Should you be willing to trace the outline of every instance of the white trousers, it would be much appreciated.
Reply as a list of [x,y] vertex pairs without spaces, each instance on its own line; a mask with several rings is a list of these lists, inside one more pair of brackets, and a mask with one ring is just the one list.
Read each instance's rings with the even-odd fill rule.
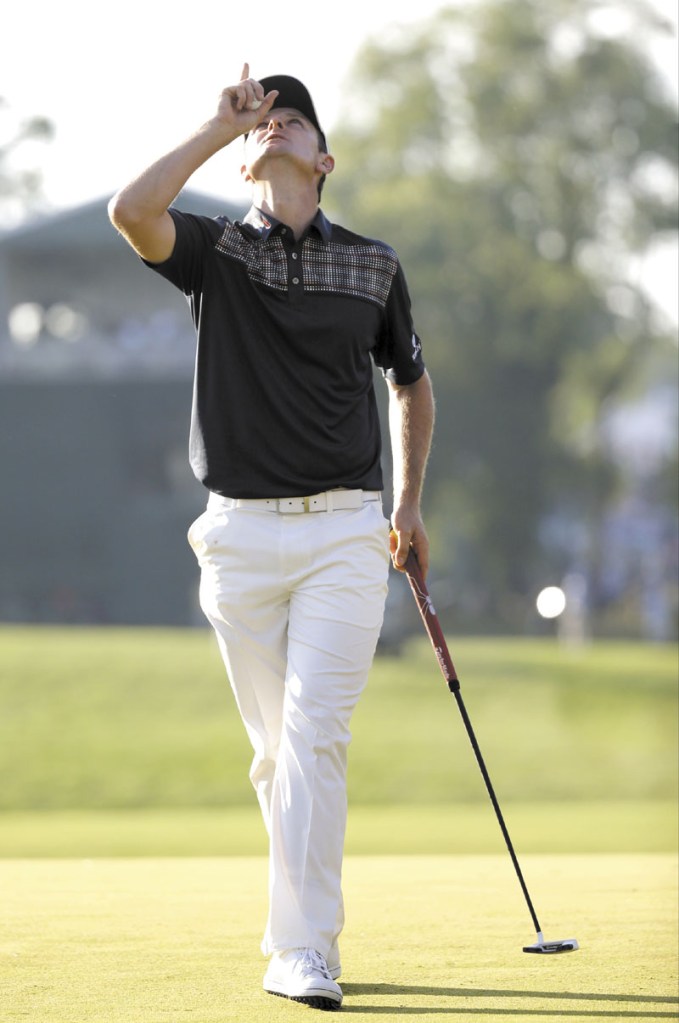
[[341,874],[347,807],[346,772],[350,717],[367,680],[382,623],[388,576],[388,523],[377,500],[354,509],[290,514],[250,507],[236,507],[233,500],[211,494],[206,511],[190,526],[189,540],[201,568],[200,600],[202,609],[214,629],[238,707],[255,753],[250,772],[269,837],[269,915],[261,950],[266,954],[289,948],[312,947],[325,956],[336,942],[344,921]]

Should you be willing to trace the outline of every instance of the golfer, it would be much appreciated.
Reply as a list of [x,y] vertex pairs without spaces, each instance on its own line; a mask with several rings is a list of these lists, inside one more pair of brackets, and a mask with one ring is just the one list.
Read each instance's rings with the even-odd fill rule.
[[[222,91],[216,111],[190,138],[151,166],[110,200],[110,219],[146,264],[186,294],[198,335],[189,455],[194,473],[209,491],[206,511],[190,526],[189,539],[201,569],[200,605],[214,629],[238,707],[255,752],[250,773],[270,840],[269,913],[261,949],[270,959],[264,979],[265,990],[327,1011],[341,1007],[339,940],[344,921],[341,874],[346,815],[346,772],[350,717],[367,680],[383,618],[390,553],[400,567],[411,543],[426,573],[429,546],[420,511],[420,498],[433,424],[433,394],[413,325],[404,275],[392,248],[329,222],[319,207],[322,184],[335,167],[308,91],[297,79],[284,75],[254,80],[245,64],[240,81]],[[242,221],[184,214],[171,205],[194,171],[237,138],[243,146],[242,176],[251,185],[253,205]],[[388,389],[395,486],[391,543],[381,500],[380,436],[372,363],[382,369]]]

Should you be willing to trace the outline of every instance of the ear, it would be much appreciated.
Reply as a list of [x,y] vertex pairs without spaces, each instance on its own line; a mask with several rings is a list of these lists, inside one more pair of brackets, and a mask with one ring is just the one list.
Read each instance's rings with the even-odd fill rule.
[[245,183],[250,182],[254,180],[249,173],[247,167],[244,163],[240,169],[241,176]]
[[329,154],[321,153],[317,165],[317,170],[321,173],[326,176],[332,172],[335,166],[335,159]]

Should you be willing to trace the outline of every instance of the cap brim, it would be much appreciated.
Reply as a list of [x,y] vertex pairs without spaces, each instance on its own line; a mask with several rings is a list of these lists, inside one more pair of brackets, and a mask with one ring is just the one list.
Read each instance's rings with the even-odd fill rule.
[[286,75],[275,75],[259,79],[265,93],[275,90],[279,93],[272,108],[291,108],[297,110],[304,115],[323,137],[325,142],[325,135],[319,123],[310,93],[300,80]]

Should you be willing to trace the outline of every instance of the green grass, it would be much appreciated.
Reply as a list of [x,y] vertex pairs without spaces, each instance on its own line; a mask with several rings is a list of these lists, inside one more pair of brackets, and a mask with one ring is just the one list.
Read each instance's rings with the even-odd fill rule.
[[[206,630],[4,628],[0,628],[0,773],[0,811],[251,806],[253,798],[246,774],[251,755],[211,634]],[[551,640],[449,639],[470,716],[501,802],[672,801],[677,795],[677,647],[599,642],[573,651]],[[427,640],[423,638],[409,644],[403,657],[379,657],[354,717],[350,767],[350,799],[356,805],[480,803],[487,797],[454,701],[445,687]]]
[[[454,701],[442,681],[426,639],[411,643],[401,658],[378,658],[354,720],[350,778],[351,804],[344,875],[347,921],[343,939],[345,1011],[358,1021],[456,1018],[485,1023],[527,1018],[561,1021],[676,1019],[677,735],[677,648],[601,642],[574,652],[549,641],[451,640],[466,702],[547,937],[578,937],[582,950],[569,956],[533,957],[520,951],[535,936]],[[262,993],[259,943],[266,912],[266,863],[263,830],[246,774],[251,755],[211,636],[207,631],[1,628],[0,638],[0,884],[4,902],[0,934],[0,1023],[256,1023],[310,1019],[309,1010]]]
[[[257,806],[228,808],[32,811],[6,812],[0,815],[0,858],[35,857],[76,857],[241,856],[266,854],[266,838]],[[513,842],[521,858],[524,853],[665,852],[677,849],[677,806],[674,802],[628,801],[622,802],[510,803],[502,808]],[[350,806],[346,846],[348,854],[373,855],[498,853],[506,847],[489,801],[473,804]]]
[[[573,954],[551,957],[523,955],[521,946],[534,941],[534,932],[506,856],[349,857],[345,867],[346,926],[342,939],[344,1010],[360,1023],[373,1019],[462,1020],[487,1023],[530,1018],[548,1021],[677,1019],[676,856],[527,856],[525,869],[547,938],[577,937],[582,948]],[[3,927],[0,936],[0,1019],[6,1023],[246,1023],[307,1020],[317,1017],[306,1008],[266,995],[260,986],[265,964],[258,948],[265,917],[266,861],[262,856],[224,859],[9,861],[0,862],[0,883],[3,889]]]

